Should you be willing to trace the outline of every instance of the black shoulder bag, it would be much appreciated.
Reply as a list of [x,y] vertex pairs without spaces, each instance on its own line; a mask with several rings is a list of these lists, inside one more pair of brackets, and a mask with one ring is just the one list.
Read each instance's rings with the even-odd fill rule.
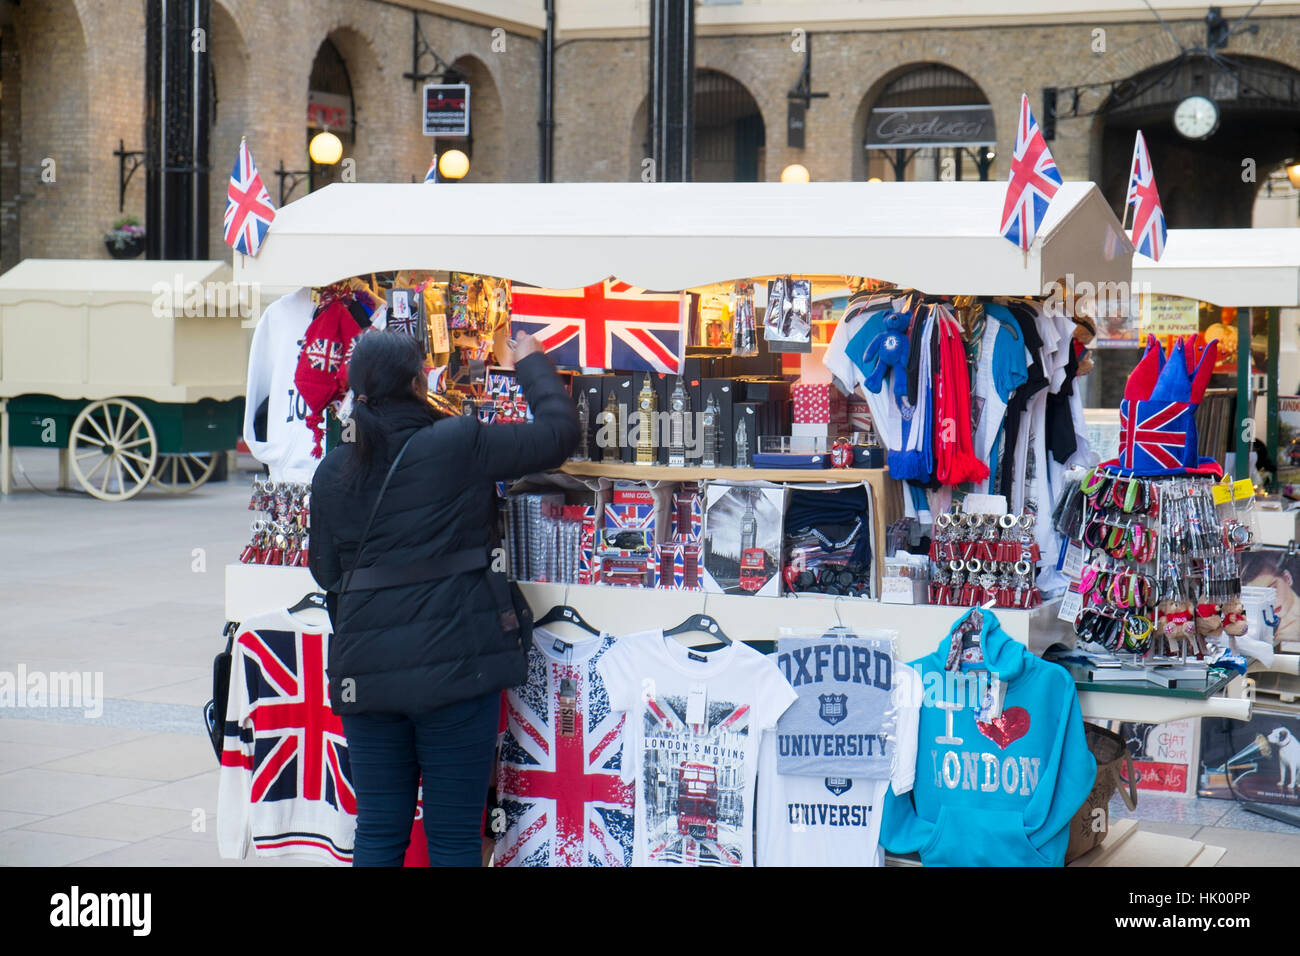
[[495,601],[503,634],[516,641],[521,652],[516,684],[526,677],[526,652],[532,636],[533,618],[531,609],[517,584],[507,578],[504,572],[492,569],[491,552],[486,548],[471,548],[426,560],[396,565],[379,565],[362,568],[358,566],[382,499],[402,457],[419,429],[406,440],[398,452],[384,479],[361,538],[353,567],[345,576],[339,589],[339,594],[365,590],[375,590],[427,581],[484,568],[486,579]]

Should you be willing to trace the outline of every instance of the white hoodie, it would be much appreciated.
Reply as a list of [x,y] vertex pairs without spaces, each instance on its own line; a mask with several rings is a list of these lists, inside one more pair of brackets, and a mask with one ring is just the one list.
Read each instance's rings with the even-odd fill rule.
[[[250,351],[243,436],[252,455],[268,466],[270,480],[310,483],[319,460],[312,456],[313,436],[305,421],[309,409],[294,385],[294,377],[303,338],[311,320],[314,308],[308,288],[302,288],[292,294],[282,297],[266,308],[254,332]],[[255,438],[254,418],[263,400],[268,400],[265,442]]]

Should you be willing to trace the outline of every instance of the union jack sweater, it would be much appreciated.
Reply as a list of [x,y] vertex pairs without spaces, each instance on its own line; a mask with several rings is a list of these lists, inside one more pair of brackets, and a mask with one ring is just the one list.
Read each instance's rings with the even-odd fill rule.
[[294,615],[282,610],[259,616],[242,623],[232,649],[231,673],[219,783],[217,822],[219,853],[225,859],[244,859],[251,841],[257,856],[303,856],[337,865],[352,864],[356,806],[346,742],[340,718],[330,709],[326,674],[330,628],[325,612],[313,609]]

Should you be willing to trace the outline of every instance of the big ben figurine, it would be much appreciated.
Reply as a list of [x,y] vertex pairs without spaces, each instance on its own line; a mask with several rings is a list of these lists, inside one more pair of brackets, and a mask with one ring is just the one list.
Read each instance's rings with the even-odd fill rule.
[[598,437],[603,434],[608,437],[602,449],[601,458],[602,463],[618,463],[621,459],[618,434],[618,404],[616,392],[611,392],[604,409],[598,416]]
[[685,437],[686,420],[691,411],[689,397],[684,387],[684,378],[678,377],[670,399],[669,441],[668,458],[668,466],[681,467],[686,465]]
[[638,398],[639,419],[636,452],[636,464],[641,465],[656,465],[655,424],[657,409],[657,396],[648,373],[643,380],[643,385]]

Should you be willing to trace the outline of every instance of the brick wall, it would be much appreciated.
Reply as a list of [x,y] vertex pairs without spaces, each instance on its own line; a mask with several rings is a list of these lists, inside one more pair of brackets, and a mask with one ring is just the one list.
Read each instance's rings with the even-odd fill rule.
[[[112,153],[123,139],[128,150],[143,148],[145,21],[143,0],[43,0],[7,8],[0,51],[0,270],[26,257],[106,257],[101,235],[118,216],[118,164]],[[328,38],[338,47],[348,67],[355,102],[356,144],[346,153],[358,182],[403,182],[424,177],[433,144],[421,131],[421,92],[401,75],[411,70],[412,12],[391,4],[360,0],[214,0],[209,48],[219,101],[210,146],[210,256],[230,258],[220,235],[226,183],[241,136],[246,136],[273,201],[278,198],[277,165],[305,170],[308,79],[318,48]],[[422,12],[423,36],[447,63],[461,61],[475,82],[475,147],[470,179],[528,181],[537,178],[539,45],[537,39]],[[145,219],[145,174],[143,168],[135,173],[126,195],[125,212]],[[52,169],[53,182],[42,182],[43,169]],[[434,69],[426,56],[421,69]]]

